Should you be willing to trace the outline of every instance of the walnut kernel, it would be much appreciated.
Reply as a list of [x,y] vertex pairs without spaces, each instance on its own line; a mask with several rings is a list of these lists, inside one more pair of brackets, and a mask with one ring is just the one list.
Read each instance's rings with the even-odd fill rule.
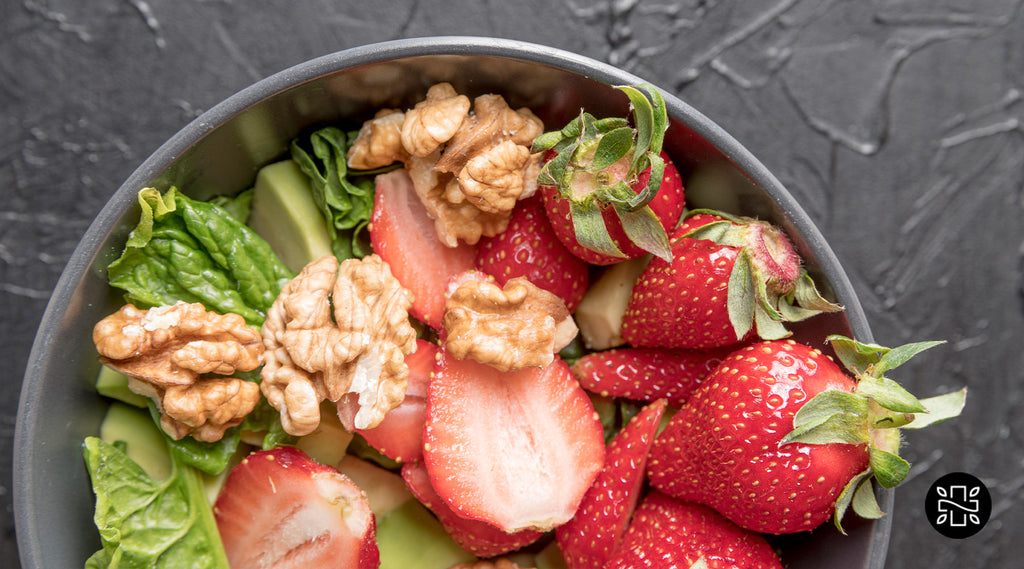
[[534,285],[523,276],[508,280],[503,289],[491,281],[469,280],[461,284],[450,296],[445,307],[444,325],[447,332],[446,349],[454,356],[461,359],[469,358],[505,371],[534,367],[543,367],[553,362],[554,354],[567,345],[576,335],[577,329],[565,305],[557,296]]
[[251,371],[263,364],[264,349],[258,330],[248,326],[240,315],[209,312],[201,303],[181,303],[142,310],[129,304],[97,323],[93,331],[93,337],[101,362],[127,376],[131,390],[153,399],[162,415],[162,427],[175,440],[190,435],[201,441],[219,441],[227,428],[237,425],[257,405],[259,389],[255,383],[231,377],[205,378],[206,374],[230,375],[238,371]]
[[336,402],[348,393],[357,393],[359,409],[354,424],[359,429],[375,427],[389,410],[402,402],[409,372],[403,359],[415,350],[415,332],[408,320],[408,309],[412,302],[412,293],[402,287],[379,256],[371,255],[363,259],[348,259],[339,265],[335,256],[326,256],[307,265],[298,276],[287,284],[269,311],[262,331],[267,353],[260,387],[269,403],[281,413],[282,427],[291,435],[303,435],[312,432],[320,422],[320,403],[325,400]]

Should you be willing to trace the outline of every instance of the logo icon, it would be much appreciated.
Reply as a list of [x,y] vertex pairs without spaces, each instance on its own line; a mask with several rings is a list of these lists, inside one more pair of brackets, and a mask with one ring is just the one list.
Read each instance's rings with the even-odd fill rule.
[[955,472],[943,476],[933,483],[926,496],[925,510],[931,525],[944,536],[955,539],[962,539],[975,535],[985,526],[991,513],[991,497],[987,488],[979,479],[969,473]]

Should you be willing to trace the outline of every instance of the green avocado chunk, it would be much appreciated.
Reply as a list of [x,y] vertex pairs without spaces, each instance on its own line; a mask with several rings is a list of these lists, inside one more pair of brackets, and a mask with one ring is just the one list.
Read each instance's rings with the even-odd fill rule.
[[314,201],[309,180],[294,161],[288,159],[265,166],[259,170],[254,188],[248,225],[269,244],[290,271],[299,272],[307,263],[332,253],[331,240],[324,217]]

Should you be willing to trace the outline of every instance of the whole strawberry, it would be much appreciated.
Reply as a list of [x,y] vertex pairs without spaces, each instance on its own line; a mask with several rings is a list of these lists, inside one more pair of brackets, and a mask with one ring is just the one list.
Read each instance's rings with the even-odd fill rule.
[[[627,532],[613,558],[604,566],[608,569],[659,569],[703,567],[707,569],[782,569],[781,561],[771,546],[762,536],[737,526],[713,510],[704,506],[677,500],[653,490],[639,505]],[[703,559],[703,566],[697,563]]]
[[548,215],[555,233],[570,251],[591,264],[606,265],[649,253],[668,259],[670,255],[668,235],[682,213],[685,203],[684,188],[678,171],[661,147],[668,124],[667,112],[663,98],[657,88],[648,85],[618,87],[630,100],[633,110],[633,127],[623,118],[598,119],[584,112],[559,131],[548,132],[534,139],[534,151],[545,151],[546,162],[538,178]]
[[955,416],[961,411],[965,393],[961,391],[920,402],[883,374],[936,343],[921,343],[890,349],[833,336],[829,339],[843,363],[857,376],[856,381],[820,350],[789,340],[761,342],[739,349],[712,372],[668,424],[654,444],[647,468],[651,485],[671,496],[708,505],[742,527],[762,533],[781,534],[810,530],[835,515],[836,527],[851,502],[859,516],[880,517],[870,478],[875,478],[885,487],[894,487],[905,477],[910,465],[898,455],[900,427],[917,428]]
[[780,339],[790,335],[783,323],[802,320],[822,312],[839,311],[840,307],[823,299],[805,270],[800,267],[800,259],[789,240],[779,228],[766,222],[707,210],[692,211],[672,235],[672,260],[654,258],[635,283],[622,323],[622,337],[633,346],[705,349],[726,346],[753,339]]
[[557,237],[547,217],[540,197],[535,196],[518,201],[505,231],[493,237],[483,238],[478,246],[476,261],[477,268],[493,276],[498,284],[504,286],[509,279],[525,276],[531,283],[560,297],[570,312],[574,311],[586,292],[589,276],[589,269],[586,263],[568,250]]

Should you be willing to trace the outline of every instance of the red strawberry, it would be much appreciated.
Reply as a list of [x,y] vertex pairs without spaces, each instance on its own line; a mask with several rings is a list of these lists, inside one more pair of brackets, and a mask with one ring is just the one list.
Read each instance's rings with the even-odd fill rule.
[[332,468],[315,462],[297,448],[284,447],[251,454],[231,471],[214,506],[214,515],[232,569],[266,567],[287,568],[330,567],[368,569],[378,567],[379,557],[375,537],[375,519],[364,494],[353,482]]
[[433,370],[438,349],[437,345],[418,338],[416,351],[405,358],[405,362],[409,368],[409,377],[404,399],[400,405],[390,410],[376,427],[362,430],[354,428],[354,417],[358,407],[354,404],[359,394],[347,394],[338,404],[338,411],[342,424],[351,431],[359,434],[373,447],[389,458],[400,462],[415,461],[422,459],[423,433],[429,378]]
[[706,375],[714,369],[732,350],[725,348],[703,351],[654,348],[618,348],[584,355],[573,364],[572,370],[584,389],[601,395],[645,401],[666,398],[670,405],[681,406]]
[[610,569],[652,569],[692,567],[702,556],[709,569],[782,569],[781,561],[771,546],[762,536],[737,526],[710,508],[677,500],[654,490],[645,498],[638,508],[620,547],[606,567]]
[[801,320],[821,312],[842,310],[821,297],[807,273],[800,266],[800,260],[793,247],[781,230],[766,222],[696,209],[673,234],[671,263],[657,257],[652,260],[634,286],[622,323],[622,337],[634,346],[704,349],[732,345],[748,339],[780,339],[790,334],[781,322]]
[[544,532],[569,520],[602,466],[605,452],[602,426],[590,400],[563,361],[557,358],[546,367],[503,372],[471,360],[457,360],[443,349],[430,384],[424,435],[424,459],[434,489],[459,516],[484,521],[510,533],[529,528]]
[[482,239],[478,248],[476,264],[479,269],[493,276],[502,287],[510,279],[522,276],[538,287],[553,293],[564,301],[570,313],[576,308],[587,289],[589,269],[585,262],[568,251],[555,234],[544,211],[543,203],[539,197],[532,197],[518,202],[506,230],[497,236]]
[[408,174],[403,170],[398,170],[377,176],[375,200],[369,231],[374,252],[388,263],[394,276],[406,288],[413,291],[415,298],[409,313],[434,328],[440,328],[445,304],[444,291],[450,277],[475,266],[476,247],[461,243],[455,248],[448,247],[438,238],[433,221],[429,218],[413,187]]
[[[668,424],[654,444],[648,464],[648,478],[654,487],[677,498],[708,505],[739,525],[757,532],[777,534],[811,530],[836,513],[836,525],[856,493],[855,511],[868,517],[880,515],[873,503],[871,484],[863,484],[873,475],[887,488],[898,484],[910,466],[895,454],[899,444],[897,429],[927,407],[882,374],[933,343],[912,344],[894,350],[857,343],[842,337],[830,338],[845,364],[858,370],[858,382],[847,375],[840,366],[818,350],[790,340],[760,342],[736,351],[712,372]],[[925,424],[954,415],[928,401],[932,414]]]
[[573,519],[555,530],[556,537],[569,569],[602,569],[612,555],[623,535],[639,499],[644,480],[647,457],[666,407],[666,400],[660,399],[645,407],[630,421],[608,445],[605,465],[592,486],[585,495]]
[[[603,207],[600,213],[612,243],[621,251],[621,256],[600,253],[579,243],[572,219],[571,202],[562,197],[556,186],[542,186],[540,190],[543,198],[543,202],[554,233],[561,242],[572,254],[589,263],[596,265],[609,265],[627,259],[640,257],[649,251],[631,241],[613,207]],[[671,232],[683,212],[685,204],[685,191],[680,174],[667,154],[663,150],[660,155],[665,164],[665,169],[657,196],[647,204],[655,215],[666,233]],[[637,195],[648,184],[651,170],[644,170],[630,187]]]
[[431,484],[426,467],[420,462],[409,462],[403,465],[401,472],[403,478],[414,496],[436,515],[447,532],[458,545],[479,557],[491,557],[519,549],[536,541],[544,535],[541,531],[525,530],[509,533],[485,522],[463,518],[457,514],[439,497]]
[[597,119],[585,112],[560,130],[543,134],[534,140],[534,149],[545,151],[546,162],[538,178],[548,215],[555,232],[570,251],[590,263],[604,265],[639,256],[649,252],[666,259],[670,258],[668,235],[684,209],[684,189],[678,171],[661,147],[668,122],[664,100],[657,89],[649,85],[617,87],[629,97],[633,111],[634,128],[621,118]]

